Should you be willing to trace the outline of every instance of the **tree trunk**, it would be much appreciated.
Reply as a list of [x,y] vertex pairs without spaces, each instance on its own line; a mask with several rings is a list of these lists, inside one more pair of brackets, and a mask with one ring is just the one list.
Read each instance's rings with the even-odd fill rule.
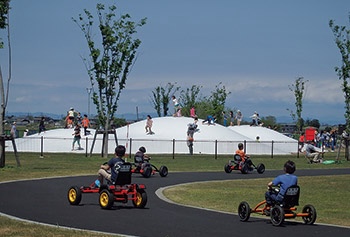
[[109,135],[108,131],[109,127],[109,117],[107,116],[106,122],[105,124],[104,131],[103,140],[104,138],[103,145],[104,143],[103,152],[103,156],[104,158],[108,158],[108,141]]

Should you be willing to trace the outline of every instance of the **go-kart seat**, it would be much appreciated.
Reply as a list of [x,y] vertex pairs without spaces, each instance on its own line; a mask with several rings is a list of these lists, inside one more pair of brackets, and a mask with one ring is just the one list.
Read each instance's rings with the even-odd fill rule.
[[139,164],[143,163],[143,158],[139,156],[135,156],[134,158],[134,162]]
[[236,164],[239,164],[242,160],[240,155],[239,154],[235,154],[234,156],[234,160],[232,161]]
[[284,193],[283,203],[282,203],[284,207],[288,208],[292,207],[297,206],[299,205],[300,187],[297,185],[293,185],[287,189],[285,195]]
[[117,185],[122,185],[131,184],[131,178],[132,174],[131,170],[132,166],[131,163],[127,162],[125,163],[120,165],[120,167],[118,171],[118,175],[116,181],[112,183],[114,184]]

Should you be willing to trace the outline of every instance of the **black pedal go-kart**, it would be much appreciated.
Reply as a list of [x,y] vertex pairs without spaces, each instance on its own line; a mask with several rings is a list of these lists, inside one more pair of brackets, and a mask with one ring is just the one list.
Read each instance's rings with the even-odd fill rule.
[[156,166],[155,166],[147,161],[145,161],[142,163],[135,162],[134,165],[134,167],[132,169],[132,173],[140,173],[143,177],[148,178],[152,175],[154,175],[158,172],[161,177],[166,177],[168,174],[168,168],[164,165],[160,166],[159,170]]
[[114,183],[110,183],[104,184],[99,187],[96,186],[94,182],[88,186],[71,186],[68,191],[67,195],[68,201],[71,205],[79,205],[82,199],[82,194],[86,194],[99,193],[99,204],[102,209],[111,209],[115,202],[127,203],[129,200],[132,201],[134,207],[139,208],[144,208],[147,203],[147,194],[145,191],[146,188],[144,184],[135,184],[131,183],[132,169],[132,163],[125,163],[120,166],[119,171],[117,179]]
[[245,161],[242,161],[240,155],[236,154],[234,156],[234,160],[229,160],[229,161],[226,165],[225,163],[224,169],[226,173],[231,173],[233,169],[234,170],[240,170],[242,174],[246,174],[255,169],[256,169],[259,174],[260,174],[264,173],[265,169],[265,165],[263,163],[259,163],[256,167],[248,156],[247,158],[246,156]]
[[[270,206],[266,205],[266,200],[262,201],[256,205],[252,210],[248,203],[244,201],[239,204],[238,209],[238,214],[240,221],[244,222],[248,221],[251,213],[254,213],[271,217],[271,222],[274,226],[278,226],[282,225],[285,219],[289,219],[299,217],[303,219],[304,223],[308,225],[312,225],[316,221],[317,215],[316,210],[314,206],[309,204],[304,206],[301,212],[297,212],[297,208],[295,207],[299,205],[300,186],[294,185],[287,189],[282,202],[277,202]],[[276,189],[275,192],[279,192]]]

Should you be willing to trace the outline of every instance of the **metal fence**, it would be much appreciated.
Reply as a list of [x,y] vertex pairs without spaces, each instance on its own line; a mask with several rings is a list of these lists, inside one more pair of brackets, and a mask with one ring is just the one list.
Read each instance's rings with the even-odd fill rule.
[[[286,155],[298,152],[298,141],[292,141],[230,141],[208,140],[196,140],[193,146],[194,150],[194,154],[212,154],[216,156],[219,155],[228,154],[232,155],[235,151],[237,149],[238,143],[244,143],[245,150],[247,154],[256,155],[271,155],[272,158],[275,155]],[[81,139],[81,149],[72,151],[72,138],[35,137],[30,136],[28,137],[20,138],[15,140],[18,153],[19,152],[37,152],[42,154],[45,153],[60,153],[65,152],[69,153],[73,152],[80,153],[85,153],[87,156],[91,154],[101,154],[102,150],[102,139],[97,137],[93,147],[93,137],[85,137]],[[117,144],[126,145],[128,154],[132,154],[136,152],[140,146],[146,147],[149,154],[173,154],[173,158],[177,154],[188,154],[189,152],[186,140],[182,140],[138,139],[131,139],[118,139],[117,143],[114,139],[109,139],[108,146],[108,153],[112,155]],[[10,142],[6,142],[7,150],[9,151],[13,150],[12,144]]]

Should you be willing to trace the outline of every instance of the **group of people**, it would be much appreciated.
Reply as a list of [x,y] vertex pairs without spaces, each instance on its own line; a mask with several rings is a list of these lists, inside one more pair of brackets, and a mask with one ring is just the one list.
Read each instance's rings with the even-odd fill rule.
[[72,147],[72,152],[75,148],[75,147],[76,142],[78,146],[78,150],[82,150],[80,142],[82,136],[81,135],[81,128],[85,129],[84,130],[84,136],[86,136],[90,135],[90,131],[88,129],[90,126],[90,121],[86,113],[83,117],[82,117],[80,112],[76,111],[72,106],[67,113],[66,120],[65,118],[66,124],[65,128],[73,128],[74,130],[72,134],[73,138]]

